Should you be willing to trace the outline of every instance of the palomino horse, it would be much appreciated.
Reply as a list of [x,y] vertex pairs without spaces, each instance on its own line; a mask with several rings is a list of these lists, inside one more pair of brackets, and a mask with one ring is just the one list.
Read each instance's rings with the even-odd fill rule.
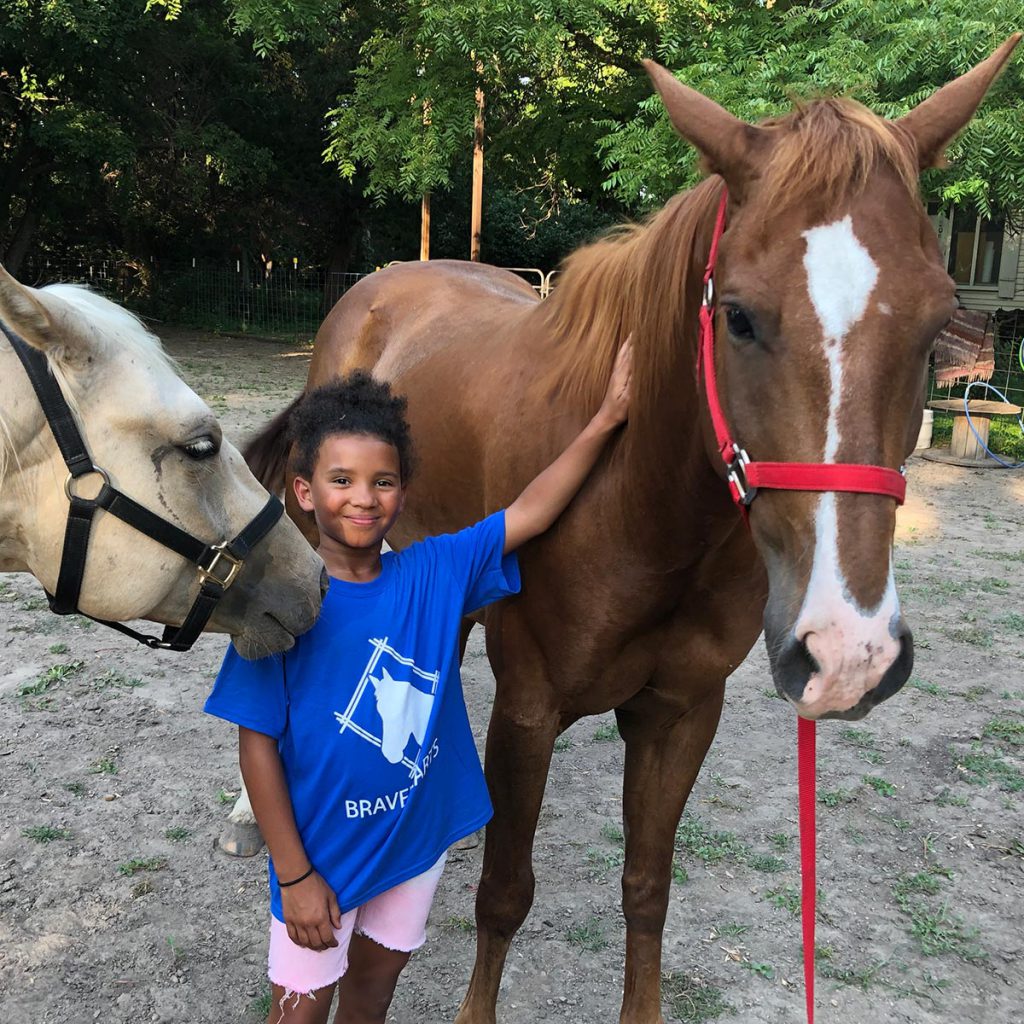
[[[225,440],[211,410],[179,378],[156,340],[134,316],[107,300],[80,287],[59,284],[38,290],[22,286],[0,268],[0,321],[47,360],[39,362],[44,378],[49,370],[67,400],[93,463],[102,469],[112,486],[204,546],[234,538],[261,513],[269,499],[233,446]],[[44,412],[10,339],[0,334],[0,378],[5,383],[0,401],[0,572],[29,571],[51,593],[57,592],[69,505],[64,483],[68,472]],[[213,611],[206,628],[231,634],[240,653],[251,658],[286,649],[316,620],[322,597],[322,564],[292,523],[282,518],[255,547]],[[195,565],[111,514],[100,512],[89,535],[77,609],[102,620],[146,619],[169,625],[183,622],[200,589]],[[99,471],[89,471],[74,492],[90,498],[98,490]]]
[[[965,125],[1020,37],[1014,36],[986,61],[891,124],[849,100],[819,100],[759,127],[744,124],[652,63],[650,73],[678,132],[699,149],[714,177],[672,201],[644,225],[626,229],[571,256],[555,294],[542,304],[520,280],[496,268],[453,262],[400,265],[363,280],[336,305],[318,333],[308,387],[357,367],[370,367],[406,395],[422,465],[393,541],[400,546],[426,534],[456,529],[507,503],[582,427],[600,400],[616,351],[629,333],[635,346],[630,422],[556,527],[521,551],[523,593],[489,609],[483,619],[497,687],[486,747],[486,773],[496,812],[488,830],[477,903],[477,959],[457,1024],[492,1024],[506,952],[533,899],[531,849],[554,739],[577,718],[614,709],[625,745],[623,907],[627,926],[623,1024],[659,1022],[661,946],[676,825],[718,723],[726,681],[764,628],[776,689],[806,718],[858,718],[903,686],[912,666],[912,640],[899,609],[891,572],[895,502],[878,494],[765,491],[750,506],[749,531],[732,503],[695,366],[703,274],[723,185],[728,187],[728,217],[715,274],[718,384],[728,422],[755,460],[861,463],[897,470],[911,452],[919,429],[930,347],[954,308],[954,290],[917,192],[917,172],[940,161],[945,145]],[[264,435],[256,453],[280,452],[280,421]]]

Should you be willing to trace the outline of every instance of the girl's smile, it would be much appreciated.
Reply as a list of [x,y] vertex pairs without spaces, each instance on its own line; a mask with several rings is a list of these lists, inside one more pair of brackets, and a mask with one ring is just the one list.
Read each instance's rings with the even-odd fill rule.
[[401,511],[405,494],[401,479],[399,454],[394,445],[372,436],[336,433],[325,438],[319,450],[311,479],[295,478],[295,491],[302,509],[313,512],[320,532],[320,552],[331,575],[342,578],[367,580],[379,574],[381,545]]

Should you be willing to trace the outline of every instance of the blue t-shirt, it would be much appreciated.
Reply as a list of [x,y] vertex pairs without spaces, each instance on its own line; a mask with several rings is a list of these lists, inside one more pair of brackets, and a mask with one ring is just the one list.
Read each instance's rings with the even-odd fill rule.
[[[332,578],[318,622],[285,654],[245,662],[230,647],[205,708],[206,712],[277,739],[299,832],[310,861],[336,893],[343,912],[429,869],[452,843],[485,825],[492,812],[462,693],[457,642],[463,615],[520,589],[516,556],[502,556],[505,536],[504,511],[458,533],[425,539],[401,552],[384,552],[380,576],[361,585]],[[272,862],[269,870],[272,914],[283,921],[280,890]]]

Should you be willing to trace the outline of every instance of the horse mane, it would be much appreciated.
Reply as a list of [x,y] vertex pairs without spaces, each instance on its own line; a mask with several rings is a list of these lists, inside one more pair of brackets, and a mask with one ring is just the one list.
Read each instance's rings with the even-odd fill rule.
[[[552,362],[538,385],[586,411],[595,412],[605,390],[616,352],[630,332],[634,346],[631,423],[655,407],[656,397],[678,357],[694,360],[700,283],[723,179],[713,175],[689,191],[676,196],[644,222],[613,228],[606,236],[573,252],[564,263],[558,285],[535,315],[543,317],[554,343]],[[825,98],[802,104],[785,116],[760,123],[772,136],[771,150],[759,173],[758,192],[772,197],[771,213],[799,205],[854,197],[864,190],[874,170],[890,167],[911,195],[917,196],[918,167],[913,142],[902,129],[849,98]]]

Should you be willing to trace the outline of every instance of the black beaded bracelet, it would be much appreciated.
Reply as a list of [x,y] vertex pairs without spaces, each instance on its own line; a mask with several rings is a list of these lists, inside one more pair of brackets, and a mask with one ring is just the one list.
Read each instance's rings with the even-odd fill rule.
[[295,885],[309,877],[314,872],[314,868],[311,865],[308,870],[299,877],[291,881],[285,882],[279,881],[279,887],[283,888]]

